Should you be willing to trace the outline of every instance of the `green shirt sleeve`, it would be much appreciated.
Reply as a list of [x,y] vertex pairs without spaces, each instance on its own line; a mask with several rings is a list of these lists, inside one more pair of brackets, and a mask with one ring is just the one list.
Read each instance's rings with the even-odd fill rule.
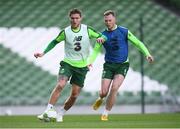
[[[96,42],[91,55],[88,57],[88,64],[92,64],[95,60],[100,52],[102,47],[102,44],[97,42]],[[99,32],[98,32],[91,27],[88,27],[88,32],[90,39],[93,38],[97,38],[101,37],[105,39],[106,42],[107,38],[107,37],[102,34]]]
[[101,33],[95,30],[91,27],[88,26],[88,32],[90,40],[92,38],[97,38],[101,37],[105,39],[106,41],[107,39],[108,38]]
[[142,52],[145,56],[149,56],[150,54],[146,46],[137,38],[128,30],[128,40],[131,41],[132,44]]
[[93,63],[100,52],[102,47],[102,44],[96,42],[94,47],[93,50],[92,54],[89,56],[88,60],[88,64],[92,64]]
[[52,40],[45,49],[43,53],[45,54],[55,47],[57,43],[58,44],[59,43],[55,40]]
[[55,39],[51,41],[45,49],[43,53],[45,54],[55,47],[58,43],[64,40],[65,40],[65,34],[63,29]]
[[65,40],[65,31],[63,29],[55,39],[57,42],[60,42]]
[[97,38],[101,37],[102,34],[98,32],[91,27],[88,26],[88,32],[90,40],[92,38]]

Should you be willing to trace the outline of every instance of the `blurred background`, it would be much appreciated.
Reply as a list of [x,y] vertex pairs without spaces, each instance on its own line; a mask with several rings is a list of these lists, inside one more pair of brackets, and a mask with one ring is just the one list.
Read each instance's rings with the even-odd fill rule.
[[[180,50],[180,0],[98,0],[67,0],[0,0],[0,115],[35,114],[41,113],[45,108],[49,98],[50,94],[56,83],[56,78],[59,68],[59,62],[63,59],[64,53],[64,43],[59,44],[41,59],[35,59],[33,56],[34,52],[43,51],[50,41],[54,39],[62,29],[69,25],[68,13],[70,9],[75,8],[81,9],[83,13],[83,23],[93,27],[99,31],[103,31],[105,28],[103,20],[103,12],[110,9],[117,13],[117,24],[126,27],[135,35],[144,42],[156,60],[153,64],[149,64],[136,48],[129,42],[129,48],[130,68],[126,78],[118,93],[116,104],[111,113],[147,113],[170,112],[180,112],[180,60],[179,56]],[[101,80],[102,67],[104,60],[104,56],[102,52],[98,57],[93,66],[86,79],[85,85],[75,105],[69,112],[71,115],[77,113],[77,109],[82,111],[82,113],[100,113],[103,107],[99,111],[94,112],[91,107],[92,103],[97,99],[100,88]],[[67,84],[57,104],[57,109],[64,103],[65,99],[69,96],[70,88],[69,84]],[[94,41],[91,42],[93,47]]]

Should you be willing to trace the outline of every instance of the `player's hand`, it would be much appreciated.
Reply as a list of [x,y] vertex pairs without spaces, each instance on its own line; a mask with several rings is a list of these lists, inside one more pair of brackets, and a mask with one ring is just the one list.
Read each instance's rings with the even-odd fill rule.
[[154,61],[154,60],[153,56],[149,55],[151,56],[147,56],[146,58],[149,63],[153,63]]
[[93,64],[90,64],[87,66],[89,70],[90,71],[93,66],[91,65]]
[[36,58],[41,57],[45,54],[43,53],[34,53],[34,57]]
[[101,37],[96,39],[97,42],[102,44],[103,43],[105,42],[105,39]]

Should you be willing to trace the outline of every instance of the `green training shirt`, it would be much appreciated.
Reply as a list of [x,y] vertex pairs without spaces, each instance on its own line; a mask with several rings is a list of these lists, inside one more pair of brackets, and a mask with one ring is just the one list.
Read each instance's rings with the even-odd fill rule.
[[[69,64],[73,66],[81,68],[82,67],[84,67],[91,63],[93,63],[88,60],[92,58],[95,60],[96,56],[97,58],[97,53],[95,56],[94,54],[89,57],[90,41],[91,38],[97,38],[102,37],[105,39],[107,38],[100,33],[96,31],[92,28],[87,26],[88,25],[81,24],[80,28],[75,30],[72,29],[71,26],[66,27],[65,29],[61,31],[57,37],[52,41],[50,42],[44,51],[44,55],[45,54],[51,50],[53,48],[59,43],[62,41],[65,41],[65,48],[64,46],[65,52],[64,50],[65,54],[64,61]],[[92,56],[94,57],[91,57]]]

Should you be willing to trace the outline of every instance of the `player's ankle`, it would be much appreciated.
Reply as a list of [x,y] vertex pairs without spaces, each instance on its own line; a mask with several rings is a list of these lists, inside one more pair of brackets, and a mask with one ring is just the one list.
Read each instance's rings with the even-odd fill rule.
[[104,115],[108,116],[109,112],[109,110],[105,109],[104,110],[102,114],[103,115]]
[[47,111],[51,109],[53,109],[54,106],[52,104],[48,103],[48,104],[45,111]]
[[102,100],[103,100],[103,97],[100,97],[97,99]]

